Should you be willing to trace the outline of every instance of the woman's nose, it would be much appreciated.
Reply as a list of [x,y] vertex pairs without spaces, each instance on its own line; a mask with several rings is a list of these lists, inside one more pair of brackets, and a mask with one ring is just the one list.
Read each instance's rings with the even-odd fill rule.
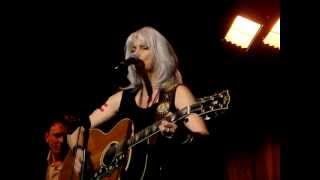
[[131,57],[139,59],[140,55],[139,51],[137,50],[135,50],[131,55]]

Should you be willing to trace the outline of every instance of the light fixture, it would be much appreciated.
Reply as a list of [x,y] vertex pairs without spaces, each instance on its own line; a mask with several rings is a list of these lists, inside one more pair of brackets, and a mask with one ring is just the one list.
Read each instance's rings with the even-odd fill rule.
[[225,37],[225,40],[231,43],[246,49],[248,50],[254,39],[258,33],[259,30],[261,29],[262,25],[251,20],[238,15],[234,20],[230,28]]
[[268,33],[264,40],[263,39],[264,44],[266,44],[270,46],[274,46],[272,47],[280,49],[280,17],[274,25],[270,32]]

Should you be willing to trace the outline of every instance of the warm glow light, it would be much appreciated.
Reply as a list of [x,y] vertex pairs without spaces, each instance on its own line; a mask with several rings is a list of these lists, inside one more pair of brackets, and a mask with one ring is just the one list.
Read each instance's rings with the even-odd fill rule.
[[241,16],[237,16],[234,21],[225,37],[226,41],[230,42],[239,46],[243,48],[248,48],[251,44],[258,31],[259,31],[262,25],[248,19]]
[[263,41],[264,43],[274,47],[280,49],[280,17],[277,22],[275,24],[272,29],[267,35],[265,39]]

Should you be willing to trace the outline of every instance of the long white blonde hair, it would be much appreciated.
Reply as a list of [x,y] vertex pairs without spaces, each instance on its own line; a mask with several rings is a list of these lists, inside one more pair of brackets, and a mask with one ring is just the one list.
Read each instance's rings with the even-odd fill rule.
[[[156,84],[158,88],[163,89],[168,89],[178,84],[182,84],[182,77],[179,71],[178,66],[178,59],[175,52],[171,45],[165,37],[156,30],[150,26],[146,26],[130,34],[126,41],[125,48],[125,58],[127,59],[132,56],[131,47],[133,46],[133,42],[136,38],[140,38],[146,46],[148,46],[153,54],[154,70],[157,80]],[[143,79],[136,71],[135,66],[128,66],[128,75],[127,77],[131,84],[124,89],[131,88],[138,88],[142,86]]]

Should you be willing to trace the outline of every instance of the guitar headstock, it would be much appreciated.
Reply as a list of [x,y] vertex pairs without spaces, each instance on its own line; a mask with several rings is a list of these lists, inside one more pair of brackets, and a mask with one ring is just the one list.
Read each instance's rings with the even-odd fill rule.
[[[193,104],[185,107],[171,116],[171,120],[172,122],[176,122],[185,119],[189,114],[194,113],[199,115],[200,116],[213,112],[215,112],[217,116],[217,112],[229,109],[230,98],[229,91],[227,90],[223,90],[221,91],[216,93],[210,96],[206,96],[201,98],[196,99],[196,103]],[[211,118],[207,117],[206,116],[205,120],[209,120]]]
[[197,99],[197,103],[194,104],[190,106],[190,112],[195,113],[199,115],[202,115],[207,114],[213,112],[225,110],[229,109],[230,97],[229,90],[223,90],[221,91],[213,94],[213,95],[200,98]]

